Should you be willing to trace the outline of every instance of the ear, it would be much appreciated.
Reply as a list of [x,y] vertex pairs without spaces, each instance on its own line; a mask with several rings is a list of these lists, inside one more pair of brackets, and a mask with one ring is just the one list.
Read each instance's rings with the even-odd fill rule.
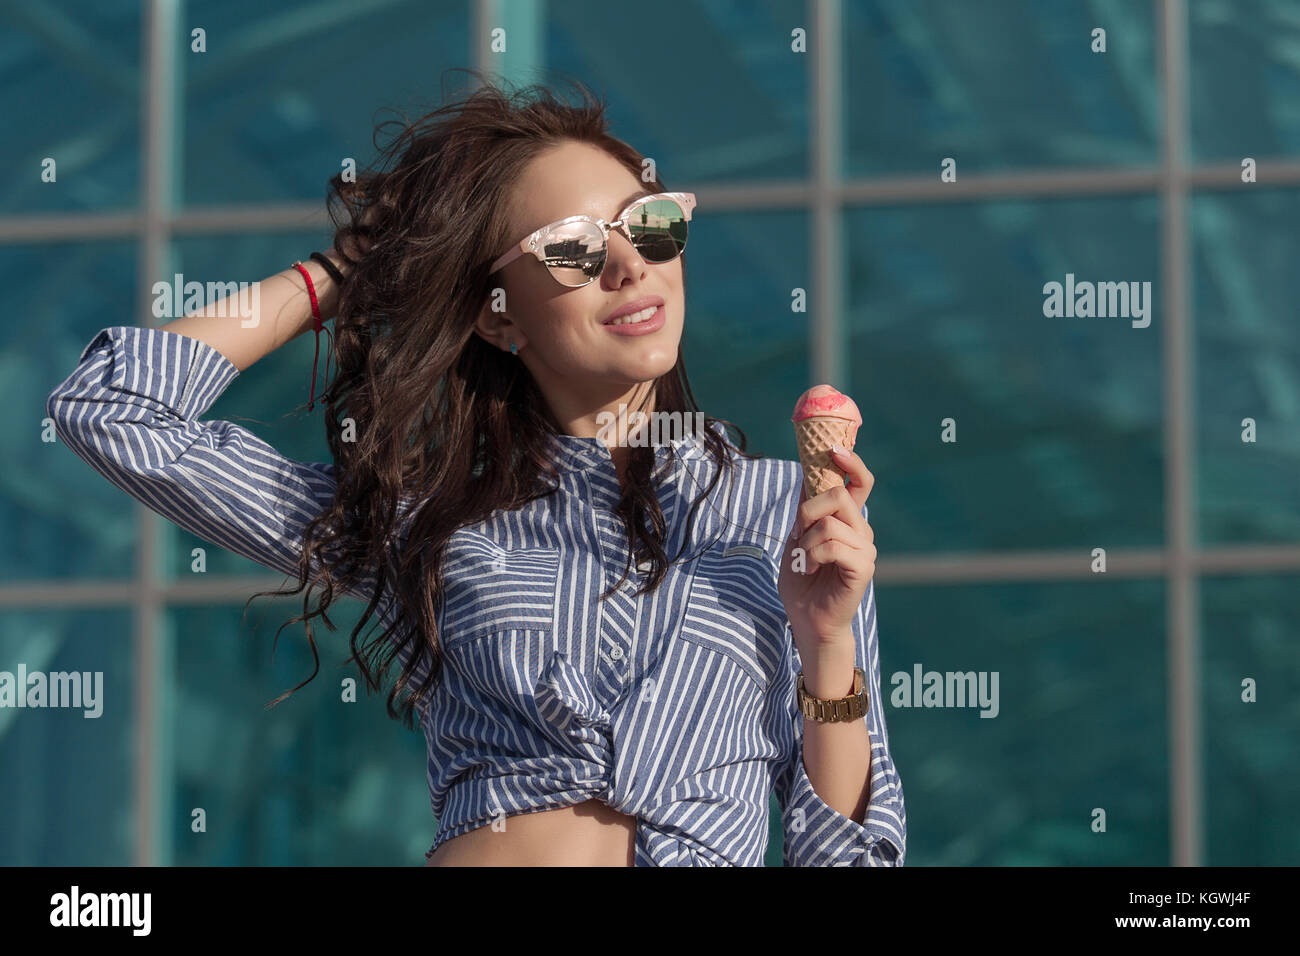
[[494,347],[506,351],[512,341],[522,347],[527,342],[520,329],[510,320],[508,312],[494,310],[493,305],[499,302],[504,304],[504,289],[494,286],[489,292],[475,319],[474,330],[485,341]]

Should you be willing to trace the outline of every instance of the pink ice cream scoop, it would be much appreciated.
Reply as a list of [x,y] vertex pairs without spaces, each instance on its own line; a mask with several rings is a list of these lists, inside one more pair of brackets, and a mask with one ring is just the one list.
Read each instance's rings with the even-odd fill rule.
[[821,384],[805,391],[797,400],[791,421],[796,423],[805,419],[815,417],[837,418],[852,422],[853,426],[851,433],[855,438],[857,429],[864,422],[855,402],[829,385]]
[[855,402],[829,385],[821,384],[806,391],[798,399],[792,416],[801,463],[803,467],[806,495],[812,497],[843,483],[845,476],[830,456],[830,446],[837,444],[850,450],[855,446],[857,432],[863,421]]

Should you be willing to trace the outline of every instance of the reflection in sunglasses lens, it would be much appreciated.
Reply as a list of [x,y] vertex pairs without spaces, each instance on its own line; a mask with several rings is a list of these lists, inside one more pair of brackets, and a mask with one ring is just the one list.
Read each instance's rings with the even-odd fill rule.
[[[603,234],[595,224],[581,221],[557,227],[542,240],[545,263],[554,278],[563,285],[576,287],[585,285],[600,274],[606,262],[606,248]],[[675,259],[685,247],[688,234],[688,224],[681,208],[675,201],[663,199],[644,203],[629,214],[627,226],[639,255],[647,262],[661,264]]]
[[558,281],[567,286],[581,286],[600,273],[605,261],[605,243],[600,229],[592,223],[578,222],[558,227],[545,237],[543,251],[547,268]]
[[630,218],[629,227],[635,246],[642,257],[649,262],[662,263],[670,261],[680,253],[686,244],[688,223],[679,205],[672,200],[662,199],[645,203],[633,212]]

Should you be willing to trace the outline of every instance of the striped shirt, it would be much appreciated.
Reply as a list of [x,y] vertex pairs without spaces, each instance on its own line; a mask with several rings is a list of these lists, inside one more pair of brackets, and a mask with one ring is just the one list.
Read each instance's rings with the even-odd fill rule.
[[[873,581],[852,623],[857,663],[867,674],[872,761],[869,805],[861,824],[831,808],[815,793],[802,762],[802,717],[795,702],[799,657],[777,588],[779,560],[798,505],[802,471],[798,461],[739,458],[695,512],[689,541],[653,595],[637,595],[648,565],[635,566],[624,585],[602,603],[600,593],[620,577],[630,555],[616,509],[621,487],[609,453],[600,439],[553,435],[560,489],[513,511],[501,510],[452,534],[444,560],[444,592],[436,607],[445,665],[420,721],[427,744],[427,780],[438,831],[426,858],[447,840],[507,816],[597,800],[636,819],[635,864],[652,866],[762,865],[768,844],[769,799],[774,791],[781,809],[786,865],[902,865],[905,853],[906,817],[900,778],[891,759],[881,695]],[[62,442],[115,485],[190,533],[296,579],[304,528],[334,497],[334,464],[293,462],[239,424],[199,419],[239,373],[232,363],[206,343],[165,330],[117,326],[104,329],[89,342],[72,374],[49,395],[47,409]],[[667,526],[666,551],[671,558],[683,544],[691,504],[718,467],[697,435],[654,447],[656,466],[672,465],[656,492]],[[368,601],[378,579],[372,572],[351,593]],[[380,601],[384,621],[393,620],[392,600]]]

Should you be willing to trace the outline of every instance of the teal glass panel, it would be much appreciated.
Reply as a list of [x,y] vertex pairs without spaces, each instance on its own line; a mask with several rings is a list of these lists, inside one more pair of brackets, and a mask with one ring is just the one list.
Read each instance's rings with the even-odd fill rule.
[[696,215],[686,257],[686,313],[683,352],[692,391],[706,414],[732,421],[745,430],[749,452],[789,459],[797,457],[790,418],[794,402],[807,385],[810,311],[794,311],[796,287],[806,290],[810,284],[806,213],[800,212],[701,213]]
[[[313,657],[301,622],[285,626],[273,651],[276,628],[301,611],[301,601],[256,599],[241,623],[242,605],[174,607],[167,613],[175,672],[171,789],[173,862],[178,865],[422,865],[435,831],[426,782],[426,753],[423,735],[386,716],[385,693],[368,696],[358,678],[354,702],[344,701],[344,680],[359,676],[355,665],[343,665],[350,655],[349,636],[363,608],[358,601],[343,601],[329,611],[337,632],[312,621],[321,670],[308,684],[268,710],[266,705],[313,674]],[[194,811],[204,810],[206,832],[193,832]],[[399,674],[395,665],[387,686]]]
[[[438,105],[440,76],[447,67],[465,66],[470,5],[462,0],[411,0],[383,4],[321,3],[299,0],[268,4],[254,0],[236,0],[219,4],[186,4],[187,15],[178,17],[178,120],[181,131],[179,192],[183,206],[319,200],[324,211],[327,180],[350,158],[361,168],[375,159],[375,125],[396,115],[380,111],[388,107],[417,116]],[[192,29],[204,29],[206,52],[194,52]]]
[[1212,866],[1296,866],[1300,861],[1300,822],[1296,814],[1300,795],[1300,658],[1296,653],[1296,621],[1300,619],[1300,577],[1278,574],[1243,577],[1224,575],[1202,579],[1201,683],[1204,791],[1203,865]]
[[[135,704],[137,664],[131,638],[131,611],[125,608],[7,609],[0,611],[0,669],[16,689],[21,667],[31,704],[38,673],[48,690],[43,707],[0,706],[0,822],[0,866],[129,866],[135,864]],[[56,685],[73,693],[56,697],[52,692]]]
[[[1155,4],[1144,2],[1091,5],[999,0],[971,3],[960,0],[844,0],[841,59],[844,65],[845,172],[851,176],[885,174],[939,177],[941,160],[953,157],[958,174],[1032,167],[1147,166],[1158,164],[1162,101],[1156,62]],[[1094,28],[1106,30],[1106,52],[1092,52]]]
[[[856,449],[877,479],[871,500],[881,546],[893,552],[1058,548],[1077,549],[1082,563],[1094,547],[1160,547],[1163,543],[1161,324],[1164,306],[1157,259],[1157,201],[1152,197],[1100,197],[850,209],[846,217],[848,284],[846,326],[848,387],[864,418]],[[1139,291],[1147,317],[1137,318],[1134,298],[1127,303],[1131,317],[1047,317],[1045,287],[1049,283],[1081,283],[1115,282]],[[954,422],[956,441],[943,441],[945,420]],[[1121,312],[1124,301],[1107,295],[1107,311]]]
[[1300,213],[1300,190],[1252,189],[1244,192],[1199,194],[1190,203],[1196,375],[1196,453],[1199,540],[1206,544],[1253,543],[1293,543],[1300,539],[1300,340],[1296,335],[1294,304],[1300,297],[1300,269],[1296,268],[1295,222]]
[[55,5],[6,3],[0,11],[0,61],[5,67],[0,88],[0,116],[4,117],[4,151],[7,173],[0,187],[0,215],[130,210],[138,204],[140,191],[141,41],[144,4],[119,0],[66,0]]
[[810,54],[792,51],[794,28],[811,31],[811,14],[800,0],[762,0],[741,5],[727,0],[663,0],[649,8],[635,3],[545,3],[544,46],[539,53],[546,70],[530,74],[534,79],[554,82],[569,78],[580,80],[608,99],[612,133],[655,160],[660,177],[674,189],[690,189],[700,181],[739,178],[802,178],[809,174],[808,117]]
[[1300,124],[1296,123],[1295,104],[1300,98],[1300,23],[1293,0],[1189,0],[1186,5],[1188,21],[1187,32],[1188,103],[1192,157],[1195,161],[1239,163],[1245,156],[1257,159],[1292,156],[1300,152]]
[[[1162,580],[1107,580],[1100,577],[1084,582],[879,587],[876,592],[882,683],[892,755],[901,778],[909,825],[906,865],[998,866],[1165,865],[1170,864],[1164,586]],[[931,671],[944,675],[944,705],[959,702],[947,693],[948,672],[985,674],[985,701],[996,700],[998,706],[975,706],[904,706],[903,688],[913,688],[918,665],[923,689]],[[1105,811],[1105,832],[1094,831],[1097,809]],[[992,674],[998,674],[996,698],[992,693]]]

